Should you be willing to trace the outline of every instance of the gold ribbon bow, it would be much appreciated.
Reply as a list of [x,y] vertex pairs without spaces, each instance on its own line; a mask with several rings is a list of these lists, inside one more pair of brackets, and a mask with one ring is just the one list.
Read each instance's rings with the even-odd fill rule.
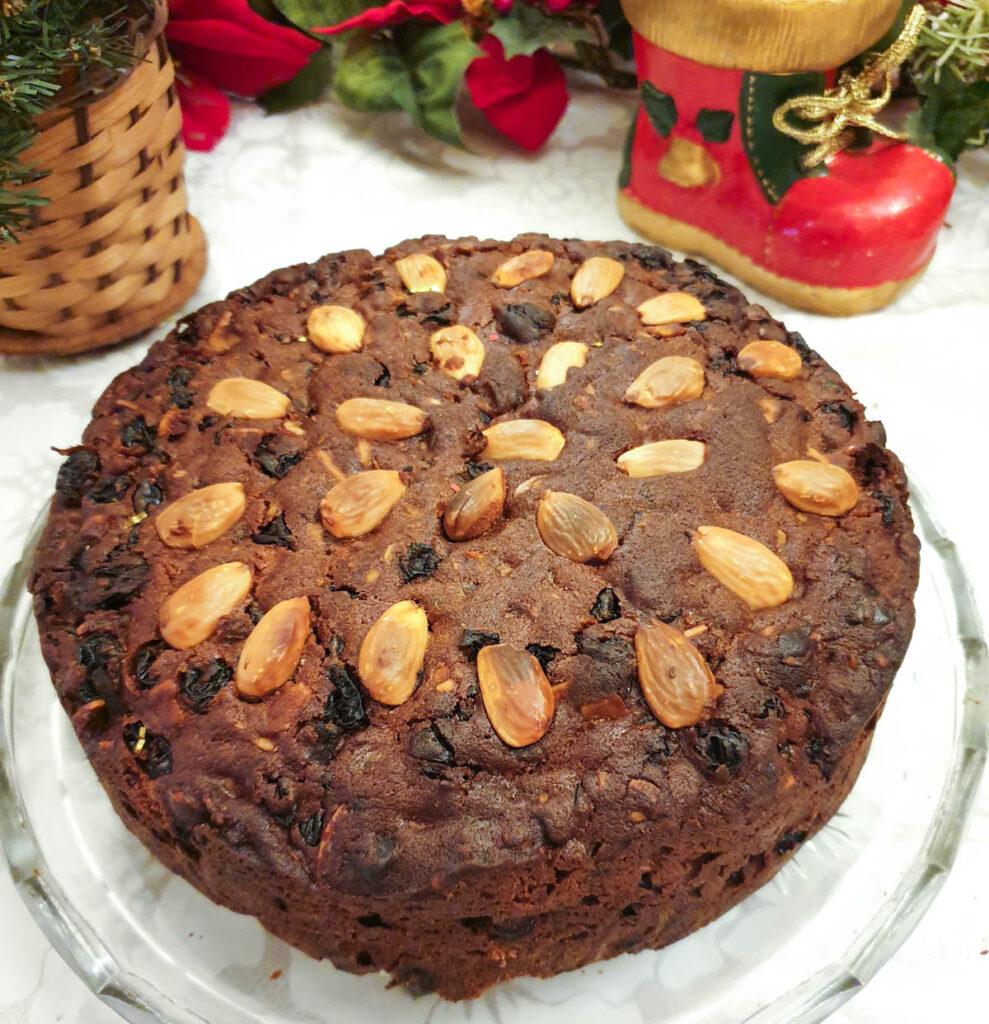
[[[801,161],[805,168],[813,168],[846,147],[853,139],[852,126],[863,127],[893,139],[904,140],[906,136],[876,120],[875,115],[885,107],[891,96],[894,73],[914,49],[927,15],[923,6],[918,3],[912,9],[899,36],[886,51],[871,55],[858,75],[846,70],[840,75],[836,85],[820,95],[800,95],[787,100],[774,112],[773,123],[778,131],[798,141],[815,146]],[[796,127],[786,119],[792,113],[803,122],[819,122],[811,128]],[[882,92],[874,94],[881,82]]]

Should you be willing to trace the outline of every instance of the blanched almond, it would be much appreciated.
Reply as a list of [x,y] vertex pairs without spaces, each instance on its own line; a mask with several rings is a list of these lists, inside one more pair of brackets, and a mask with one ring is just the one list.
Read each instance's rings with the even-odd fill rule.
[[797,351],[777,341],[765,340],[756,340],[747,344],[739,351],[737,359],[740,368],[755,378],[770,378],[782,380],[791,380],[799,376],[802,368],[802,359]]
[[492,276],[491,280],[497,286],[507,288],[514,287],[523,282],[545,275],[551,268],[554,262],[554,257],[552,253],[542,250],[530,250],[524,253],[510,258],[501,264]]
[[764,545],[752,538],[728,529],[707,525],[698,527],[692,544],[704,568],[754,610],[776,606],[789,599],[793,586],[793,580],[787,565]]
[[858,500],[858,487],[852,476],[840,467],[829,463],[809,460],[796,460],[776,465],[772,471],[777,488],[790,504],[803,511],[828,516],[840,516],[852,509]]
[[403,601],[393,605],[372,625],[361,646],[358,661],[358,670],[361,680],[373,698],[384,704],[396,706],[406,701],[414,691],[423,665],[428,639],[428,620],[424,610],[412,601]]
[[272,419],[285,417],[290,405],[289,397],[261,381],[238,377],[221,380],[210,391],[206,404],[212,410],[222,415],[248,419]]
[[482,432],[487,442],[481,457],[504,460],[519,459],[534,461],[555,461],[565,445],[564,435],[554,426],[542,420],[528,419],[517,419],[496,424]]
[[556,492],[547,490],[540,501],[537,511],[537,527],[543,541],[554,553],[578,563],[606,561],[618,546],[617,532],[610,518],[596,506],[577,496],[566,492]]
[[243,562],[235,561],[216,566],[200,574],[178,588],[162,605],[159,614],[159,625],[162,638],[171,646],[179,650],[188,650],[209,637],[215,629],[220,618],[232,611],[249,594],[252,583],[252,572]]
[[480,375],[485,355],[484,345],[471,329],[462,325],[453,325],[434,332],[430,339],[430,351],[432,359],[440,370],[459,382],[469,383]]
[[398,472],[387,470],[369,470],[345,478],[336,484],[324,497],[320,506],[320,514],[323,525],[335,538],[342,539],[356,537],[369,533],[381,523],[407,489]]
[[613,293],[622,281],[625,273],[624,265],[618,261],[607,257],[595,256],[585,261],[574,276],[571,286],[571,295],[574,305],[579,308],[590,306]]
[[657,408],[701,397],[705,382],[704,368],[693,358],[678,356],[668,356],[655,361],[639,374],[625,392],[623,399],[626,403],[635,404],[647,408]]
[[447,282],[446,270],[433,256],[419,253],[396,260],[395,267],[406,289],[412,293],[433,292],[444,293]]
[[473,539],[488,531],[502,515],[505,498],[505,474],[499,466],[478,476],[460,488],[448,504],[443,516],[443,529],[449,539],[455,541]]
[[305,596],[279,602],[264,615],[251,632],[243,646],[235,674],[235,686],[242,697],[255,699],[263,697],[275,691],[291,678],[299,664],[303,649],[310,633],[310,606]]
[[429,425],[429,417],[423,410],[408,404],[381,399],[365,398],[354,398],[344,402],[336,409],[336,419],[339,426],[348,433],[363,438],[382,441],[403,439],[422,433]]
[[310,340],[316,347],[323,351],[336,354],[354,352],[361,349],[366,325],[360,314],[349,308],[337,305],[322,305],[314,308],[310,311],[307,322],[307,333]]
[[551,725],[555,707],[554,695],[539,661],[528,652],[509,644],[496,644],[482,647],[477,656],[477,667],[480,690],[486,713],[496,733],[507,745],[518,748],[530,745],[543,737]]
[[676,323],[687,323],[706,319],[706,309],[695,296],[684,292],[669,292],[655,296],[636,307],[645,326],[658,326]]
[[622,471],[632,478],[643,478],[688,471],[698,468],[705,461],[706,447],[705,442],[683,439],[672,439],[645,444],[629,450],[618,457],[617,464]]
[[242,515],[246,502],[243,485],[237,482],[210,485],[193,491],[164,508],[155,519],[155,526],[161,541],[169,547],[185,549],[196,549],[204,546],[224,534]]
[[702,655],[681,632],[661,621],[647,626],[639,626],[635,636],[635,649],[640,685],[644,696],[655,716],[670,729],[693,725],[700,721],[705,704],[722,692]]
[[553,344],[543,356],[536,378],[536,389],[552,389],[564,383],[569,369],[575,367],[581,367],[585,365],[588,346],[579,342],[566,341]]

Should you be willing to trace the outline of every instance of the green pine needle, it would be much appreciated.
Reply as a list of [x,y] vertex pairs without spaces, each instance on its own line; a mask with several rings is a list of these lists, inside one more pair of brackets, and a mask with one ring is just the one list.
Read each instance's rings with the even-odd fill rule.
[[989,0],[955,0],[952,4],[941,7],[937,13],[931,12],[918,40],[917,46],[911,59],[911,65],[917,78],[931,77],[937,82],[945,71],[949,71],[962,81],[971,84],[989,77]]
[[66,70],[72,68],[82,82],[96,70],[122,71],[134,64],[130,27],[135,17],[152,12],[152,0],[25,0],[22,6],[14,2],[0,9],[0,208],[0,244],[16,239],[16,233],[29,225],[30,208],[48,201],[24,187],[44,176],[45,170],[24,165],[20,157],[36,136],[35,118],[53,104]]

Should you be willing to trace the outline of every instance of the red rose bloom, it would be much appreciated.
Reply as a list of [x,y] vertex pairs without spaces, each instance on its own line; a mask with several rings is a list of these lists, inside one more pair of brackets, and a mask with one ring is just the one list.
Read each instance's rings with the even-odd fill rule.
[[372,7],[353,17],[337,24],[313,29],[316,33],[332,35],[358,28],[370,30],[414,19],[431,20],[445,25],[459,18],[464,12],[460,0],[391,0],[381,7]]
[[177,66],[177,90],[183,113],[183,136],[188,149],[208,150],[213,148],[226,131],[230,118],[230,107],[225,92],[252,97],[295,77],[319,47],[318,43],[296,30],[272,24],[250,9],[247,0],[169,0],[170,19],[166,29],[168,45]]
[[502,42],[493,36],[487,36],[479,44],[487,56],[476,59],[468,66],[465,77],[466,86],[473,102],[495,128],[529,151],[536,151],[553,131],[566,110],[568,99],[564,72],[546,49],[542,47],[530,56],[517,55],[506,61]]

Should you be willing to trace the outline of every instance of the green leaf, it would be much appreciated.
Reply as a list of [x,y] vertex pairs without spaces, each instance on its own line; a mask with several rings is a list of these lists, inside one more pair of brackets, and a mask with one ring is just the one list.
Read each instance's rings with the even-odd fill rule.
[[989,81],[966,83],[953,74],[942,74],[938,82],[929,78],[917,84],[922,98],[918,121],[922,141],[944,152],[951,160],[955,160],[967,148],[978,148],[989,143]]
[[638,121],[639,107],[634,113],[623,143],[622,160],[618,181],[619,188],[627,188],[631,179],[631,160],[636,128]]
[[401,52],[390,39],[365,33],[355,34],[338,66],[332,83],[336,94],[345,106],[361,112],[384,112],[404,110],[418,120],[418,106],[408,68]]
[[324,27],[338,24],[360,13],[368,7],[376,5],[372,2],[364,3],[359,0],[269,0],[286,19],[301,29],[307,30],[318,27]]
[[327,48],[322,48],[314,53],[305,67],[291,80],[266,92],[258,97],[258,103],[268,114],[287,112],[317,101],[321,98],[332,77],[332,52]]
[[590,39],[588,27],[557,15],[550,16],[527,4],[515,2],[509,14],[494,21],[489,32],[502,42],[506,60],[518,55],[530,56],[541,48],[560,42],[574,43]]
[[456,110],[465,71],[470,63],[484,52],[470,39],[464,24],[456,21],[444,26],[424,27],[418,23],[408,23],[395,32],[407,66],[418,110],[413,116],[423,130],[444,142],[459,146],[463,145],[461,130]]
[[674,98],[646,81],[642,86],[642,101],[648,117],[653,126],[659,135],[665,138],[669,136],[678,118],[678,114]]
[[729,138],[735,115],[730,111],[704,108],[699,111],[696,122],[698,130],[705,141],[713,143],[723,143]]
[[808,146],[778,131],[773,124],[773,113],[786,100],[799,95],[819,95],[825,89],[825,78],[821,72],[805,72],[789,75],[778,75],[744,72],[742,78],[742,87],[739,97],[739,122],[741,139],[750,165],[768,203],[776,205],[791,186],[801,178],[827,174],[824,163],[810,170],[803,167],[801,158],[810,150]]
[[631,28],[625,17],[619,0],[600,0],[597,9],[597,13],[608,35],[608,47],[625,60],[632,60],[633,54]]

